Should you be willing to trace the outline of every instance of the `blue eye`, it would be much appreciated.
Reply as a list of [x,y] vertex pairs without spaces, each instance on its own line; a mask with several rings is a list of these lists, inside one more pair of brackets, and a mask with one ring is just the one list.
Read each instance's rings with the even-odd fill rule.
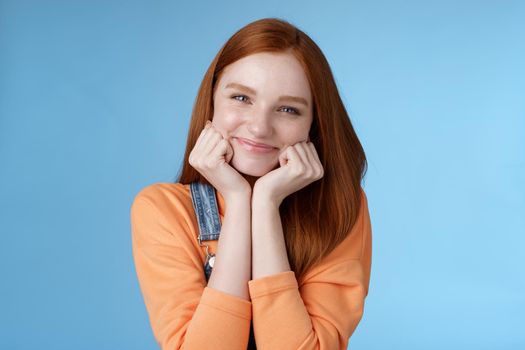
[[[247,96],[243,95],[235,95],[231,97],[235,99],[238,97],[242,97],[247,98]],[[243,102],[245,101],[238,100],[238,101]]]
[[291,113],[294,114],[299,114],[298,110],[294,108],[290,107],[283,107],[283,109],[287,109],[291,110]]

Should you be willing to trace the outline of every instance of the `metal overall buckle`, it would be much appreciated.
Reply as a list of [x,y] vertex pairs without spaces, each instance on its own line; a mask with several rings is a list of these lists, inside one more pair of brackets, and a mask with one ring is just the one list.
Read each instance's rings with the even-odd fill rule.
[[215,259],[215,254],[213,253],[209,253],[209,247],[207,244],[203,244],[201,240],[201,235],[199,234],[198,238],[199,246],[204,247],[205,247],[206,251],[206,257],[204,266],[204,270],[207,282],[210,276],[214,265]]

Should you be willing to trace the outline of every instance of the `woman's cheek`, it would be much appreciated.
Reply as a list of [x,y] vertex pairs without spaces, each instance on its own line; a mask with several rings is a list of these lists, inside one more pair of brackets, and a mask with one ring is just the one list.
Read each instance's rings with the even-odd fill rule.
[[242,113],[238,109],[232,108],[221,108],[215,110],[213,120],[213,125],[220,131],[224,138],[228,138],[232,135],[235,135],[236,130],[242,121]]
[[280,142],[283,146],[283,150],[285,148],[284,145],[289,145],[291,146],[297,143],[308,140],[309,130],[306,126],[300,125],[296,123],[284,120],[274,127],[279,131],[280,138]]
[[228,115],[232,123],[233,122],[240,122],[245,114],[247,113],[239,108],[232,108],[228,110]]
[[242,117],[243,113],[239,109],[233,108],[228,108],[223,111],[223,114],[222,116],[224,127],[228,129],[233,131],[242,121]]

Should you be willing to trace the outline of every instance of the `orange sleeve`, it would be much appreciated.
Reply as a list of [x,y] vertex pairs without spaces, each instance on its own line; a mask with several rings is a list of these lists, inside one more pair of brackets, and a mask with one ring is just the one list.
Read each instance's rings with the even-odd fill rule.
[[355,226],[361,234],[360,258],[349,258],[342,255],[326,266],[322,264],[314,268],[313,273],[308,273],[300,287],[293,271],[287,271],[249,281],[249,289],[252,305],[254,331],[258,349],[303,350],[317,349],[321,350],[346,349],[350,338],[362,317],[369,284],[371,261],[371,227],[366,198],[362,196],[364,204]]
[[185,234],[181,234],[187,226],[182,218],[167,220],[160,206],[156,206],[149,197],[138,194],[131,207],[132,246],[134,262],[139,283],[155,339],[162,350],[191,349],[246,349],[250,330],[251,310],[251,302],[206,286],[203,267],[197,265],[189,256],[187,248],[190,242],[184,242]]

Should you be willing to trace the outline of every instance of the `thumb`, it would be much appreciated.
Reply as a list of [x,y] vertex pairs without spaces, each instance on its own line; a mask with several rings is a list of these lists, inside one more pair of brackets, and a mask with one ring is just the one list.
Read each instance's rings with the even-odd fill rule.
[[287,164],[288,157],[287,152],[288,144],[285,148],[285,149],[279,156],[279,162],[281,167]]
[[231,145],[230,140],[227,139],[227,148],[225,157],[226,163],[230,163],[231,160],[233,156],[233,149]]

